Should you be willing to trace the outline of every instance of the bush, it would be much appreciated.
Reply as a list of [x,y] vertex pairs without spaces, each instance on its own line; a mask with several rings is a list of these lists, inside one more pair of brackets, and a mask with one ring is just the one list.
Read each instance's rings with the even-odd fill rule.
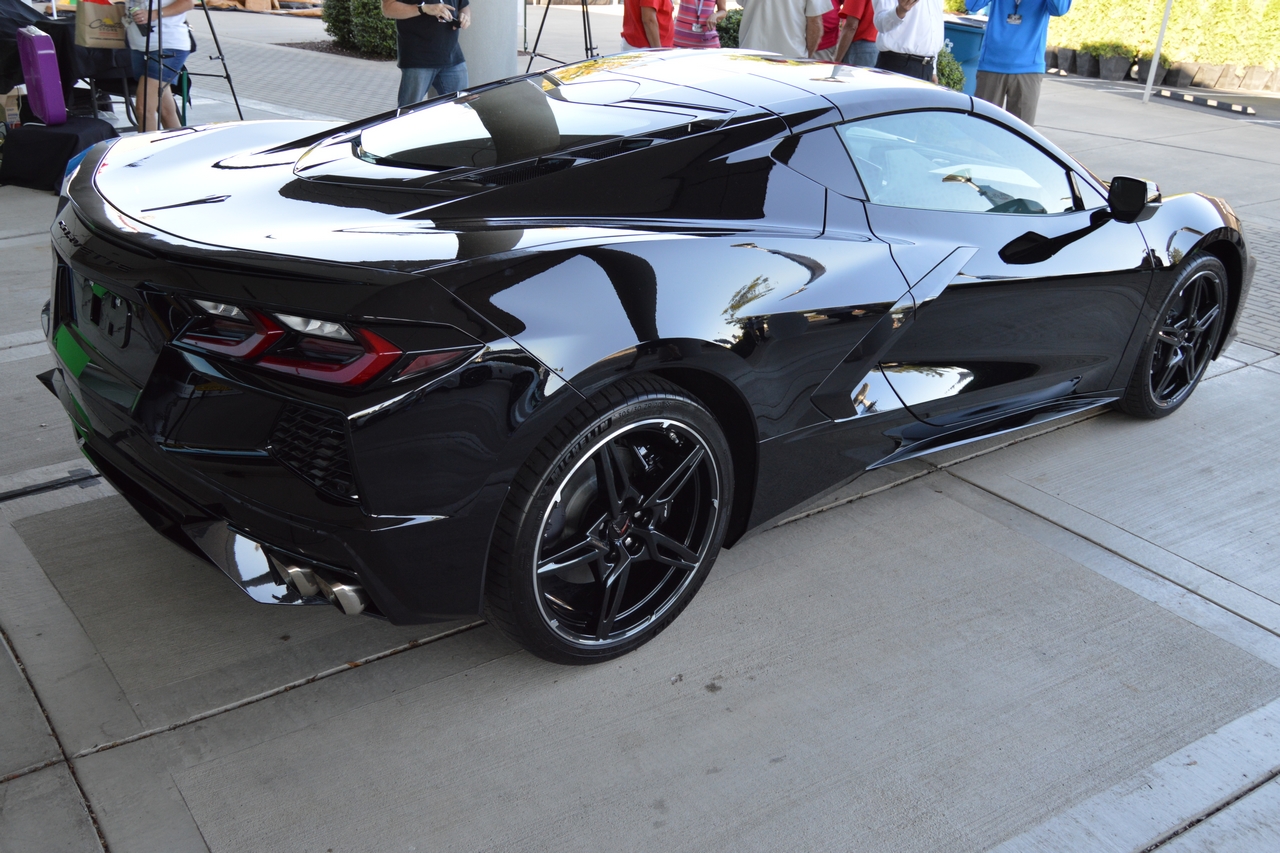
[[939,84],[956,91],[961,91],[965,83],[965,75],[963,70],[952,54],[949,49],[944,48],[937,56],[936,68]]
[[326,31],[334,40],[336,46],[348,50],[360,52],[376,58],[396,58],[396,29],[394,21],[382,15],[380,0],[324,0],[322,15]]
[[394,21],[382,15],[380,0],[351,0],[352,34],[357,50],[374,57],[387,58],[396,58],[396,26]]
[[[1211,64],[1262,65],[1275,67],[1280,57],[1280,0],[1207,0],[1197,3],[1174,3],[1161,53],[1173,61],[1191,61]],[[1068,15],[1050,19],[1049,44],[1076,49],[1088,43],[1120,42],[1149,51],[1153,50],[1164,12],[1165,0],[1075,0]]]
[[721,47],[726,48],[739,48],[739,31],[742,14],[742,9],[734,9],[729,11],[727,15],[717,26]]
[[1090,54],[1098,58],[1114,56],[1133,58],[1139,52],[1135,49],[1122,43],[1111,41],[1104,42],[1090,42],[1079,45],[1078,51]]
[[948,13],[959,15],[964,15],[968,14],[966,6],[966,0],[944,0],[944,11]]
[[322,16],[326,31],[334,40],[336,46],[346,50],[356,50],[352,29],[352,23],[351,0],[324,0]]

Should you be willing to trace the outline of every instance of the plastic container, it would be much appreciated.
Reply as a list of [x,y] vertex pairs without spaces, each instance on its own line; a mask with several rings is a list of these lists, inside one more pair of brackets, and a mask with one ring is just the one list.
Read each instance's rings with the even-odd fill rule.
[[944,34],[946,39],[950,41],[952,54],[964,72],[965,80],[962,91],[966,94],[973,95],[976,89],[976,74],[983,40],[985,36],[986,19],[977,17],[946,15],[944,21]]
[[64,124],[67,117],[65,103],[54,45],[50,36],[32,25],[17,30],[18,50],[29,106],[39,120],[49,126]]

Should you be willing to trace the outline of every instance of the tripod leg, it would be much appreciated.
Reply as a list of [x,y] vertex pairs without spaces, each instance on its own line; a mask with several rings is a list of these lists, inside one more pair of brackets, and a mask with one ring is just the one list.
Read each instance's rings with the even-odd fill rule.
[[588,0],[581,0],[581,6],[583,23],[584,45],[584,51],[585,57],[589,59],[597,56],[598,52],[594,42],[589,14]]
[[544,0],[544,11],[533,46],[532,50],[530,51],[529,62],[526,68],[526,73],[530,72],[533,61],[538,55],[538,48],[543,31],[547,20],[547,16],[551,5],[550,0]]
[[223,68],[223,77],[227,83],[239,118],[242,122],[244,118],[226,61],[224,54],[219,41],[207,3],[200,0],[217,52],[217,57]]

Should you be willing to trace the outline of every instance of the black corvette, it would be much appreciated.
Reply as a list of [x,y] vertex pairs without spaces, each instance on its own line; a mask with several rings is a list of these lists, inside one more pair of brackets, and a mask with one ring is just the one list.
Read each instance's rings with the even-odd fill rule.
[[733,52],[658,51],[609,57],[509,80],[339,128],[294,122],[244,123],[139,136],[96,147],[70,179],[52,233],[57,264],[44,322],[59,366],[41,377],[64,403],[89,459],[157,530],[216,564],[258,602],[326,603],[406,624],[480,613],[538,655],[568,663],[606,659],[639,646],[672,621],[694,595],[720,549],[801,501],[876,467],[1107,403],[1140,417],[1160,417],[1181,406],[1231,336],[1254,269],[1236,217],[1225,202],[1197,194],[1162,199],[1152,184],[1126,177],[1103,183],[1028,126],[980,100],[883,72]]

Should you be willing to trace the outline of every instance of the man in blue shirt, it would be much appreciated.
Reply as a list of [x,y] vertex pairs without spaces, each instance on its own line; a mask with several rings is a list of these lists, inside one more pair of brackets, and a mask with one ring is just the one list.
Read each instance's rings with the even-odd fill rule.
[[1042,78],[1045,71],[1045,55],[1049,17],[1065,15],[1071,6],[1071,0],[967,0],[967,7],[972,13],[988,7],[989,19],[978,65],[975,95],[1005,109],[1029,124],[1034,124]]

